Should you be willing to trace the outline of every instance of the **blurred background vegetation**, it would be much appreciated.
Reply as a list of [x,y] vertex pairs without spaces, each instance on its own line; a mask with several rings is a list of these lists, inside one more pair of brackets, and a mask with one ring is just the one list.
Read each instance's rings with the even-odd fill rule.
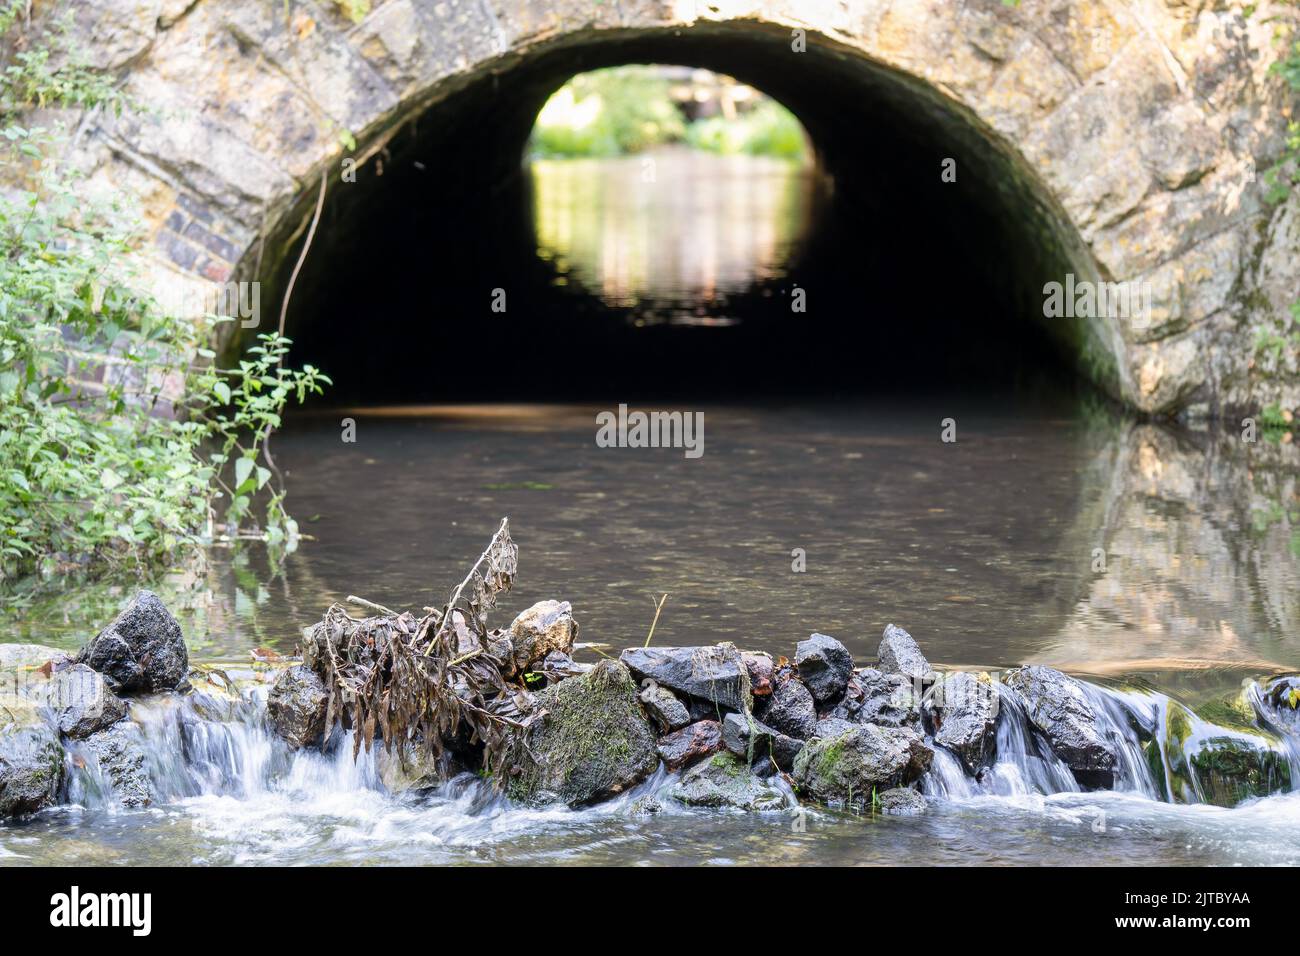
[[746,154],[804,162],[808,156],[807,136],[798,120],[776,101],[757,90],[722,74],[687,67],[636,65],[599,70],[575,76],[552,96],[539,114],[528,148],[530,158],[614,157],[638,153],[654,147],[675,144],[719,154]]

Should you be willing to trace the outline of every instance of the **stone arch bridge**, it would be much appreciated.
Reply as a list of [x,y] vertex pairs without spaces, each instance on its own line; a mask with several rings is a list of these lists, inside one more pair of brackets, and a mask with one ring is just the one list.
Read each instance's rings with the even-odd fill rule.
[[[322,175],[334,187],[349,156],[363,171],[396,155],[431,125],[456,132],[491,175],[510,175],[541,103],[574,72],[628,62],[682,63],[729,73],[780,99],[803,121],[828,168],[842,180],[873,176],[877,129],[888,126],[895,148],[939,173],[943,157],[957,157],[962,198],[989,210],[1026,305],[1096,382],[1132,406],[1149,413],[1236,414],[1272,403],[1299,406],[1294,349],[1269,365],[1255,361],[1255,329],[1278,321],[1300,292],[1300,208],[1266,204],[1259,175],[1281,151],[1286,93],[1267,69],[1278,54],[1277,23],[1266,3],[1246,17],[1238,5],[1202,0],[932,0],[384,0],[352,5],[321,0],[85,0],[76,5],[76,29],[96,65],[116,72],[145,111],[81,116],[68,159],[86,170],[94,187],[137,198],[148,225],[146,272],[163,301],[195,301],[230,281],[262,281],[262,310],[270,312],[310,219]],[[1074,281],[1148,283],[1155,297],[1145,322],[1110,314],[1042,318],[1043,283]]]

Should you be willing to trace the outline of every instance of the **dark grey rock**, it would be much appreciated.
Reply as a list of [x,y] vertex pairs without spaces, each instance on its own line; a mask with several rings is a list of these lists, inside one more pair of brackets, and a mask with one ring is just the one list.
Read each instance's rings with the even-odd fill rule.
[[927,809],[928,803],[924,795],[911,788],[894,788],[878,794],[875,806],[882,813],[891,815],[910,816],[922,813]]
[[116,800],[125,807],[144,807],[154,803],[154,790],[147,769],[145,753],[138,739],[138,730],[132,722],[125,721],[85,738],[84,745],[98,763],[102,778],[109,785]]
[[53,674],[45,691],[46,701],[53,711],[60,732],[72,738],[83,738],[110,726],[127,716],[128,705],[110,690],[103,676],[85,664],[78,664]]
[[1089,701],[1082,684],[1058,671],[1041,665],[1032,665],[1007,671],[1002,682],[1017,693],[1023,702],[1027,717],[1045,736],[1053,751],[1077,776],[1082,773],[1089,775],[1084,785],[1104,785],[1106,777],[1113,774],[1118,762],[1116,751],[1101,730],[1096,713]]
[[795,761],[805,745],[805,741],[782,734],[776,734],[771,743],[771,756],[772,760],[780,770],[788,773],[792,772]]
[[674,771],[703,757],[710,756],[722,748],[721,725],[715,720],[701,720],[660,738],[657,748],[657,753],[668,769]]
[[567,654],[557,650],[547,654],[542,663],[542,672],[546,677],[549,683],[556,683],[564,679],[588,673],[594,665],[576,662]]
[[656,724],[660,733],[668,733],[684,727],[691,722],[691,717],[686,707],[670,690],[650,682],[641,690],[640,699],[650,717]]
[[775,686],[761,715],[764,722],[779,732],[798,739],[807,739],[813,735],[817,721],[816,707],[812,694],[801,681],[793,677],[789,677]]
[[884,728],[869,724],[857,727],[837,737],[815,738],[806,744],[795,760],[793,775],[801,793],[822,801],[864,805],[870,802],[873,794],[915,782],[929,767],[934,754],[917,733],[907,728]]
[[536,694],[537,707],[546,713],[531,729],[528,743],[534,759],[528,761],[508,786],[512,797],[533,802],[560,800],[572,806],[589,804],[626,791],[658,768],[655,733],[639,702],[636,685],[628,668],[618,662],[604,659],[587,674],[562,681]]
[[818,721],[814,731],[814,737],[824,738],[837,737],[854,729],[857,725],[841,718],[829,717]]
[[[714,646],[633,648],[623,651],[619,658],[638,679],[649,679],[677,693],[691,697],[708,706],[703,709],[705,714],[721,709],[739,711],[747,709],[750,703],[748,671],[738,650],[729,643]],[[700,712],[696,705],[690,708],[692,717],[698,719]]]
[[859,724],[873,723],[882,726],[905,726],[919,731],[921,718],[914,682],[899,674],[886,674],[874,668],[866,668],[854,674],[847,685],[844,696],[828,716]]
[[120,694],[157,692],[177,689],[184,682],[188,669],[188,653],[180,626],[158,597],[151,591],[141,589],[111,624],[82,649],[77,658],[103,675],[111,690]]
[[931,674],[931,668],[914,639],[904,630],[891,623],[885,627],[878,652],[879,670],[887,674],[900,674],[912,681],[926,680]]
[[927,714],[935,730],[933,742],[952,751],[960,758],[968,773],[977,774],[991,763],[995,750],[998,701],[996,686],[985,672],[978,675],[966,672],[948,673],[932,687],[927,698]]
[[33,813],[56,803],[64,772],[64,751],[54,730],[41,723],[16,728],[10,725],[0,730],[0,819]]
[[328,704],[328,691],[320,677],[304,665],[295,665],[282,671],[268,695],[267,712],[272,728],[294,749],[319,746],[324,742]]
[[728,752],[721,752],[693,766],[668,792],[669,797],[687,805],[714,808],[731,808],[749,811],[778,810],[790,806],[794,802],[788,794],[759,778],[742,758]]
[[795,661],[799,679],[806,685],[819,705],[831,702],[843,693],[853,670],[853,660],[847,649],[837,640],[826,635],[815,633],[797,645]]
[[728,713],[722,723],[722,742],[725,749],[752,762],[764,758],[769,754],[772,741],[776,735],[776,731],[755,720],[751,715],[736,713]]

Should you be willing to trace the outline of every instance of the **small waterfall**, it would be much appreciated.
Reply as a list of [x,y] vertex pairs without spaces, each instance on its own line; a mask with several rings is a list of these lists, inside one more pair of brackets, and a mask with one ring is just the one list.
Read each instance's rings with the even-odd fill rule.
[[[386,794],[377,747],[353,760],[353,734],[338,734],[327,751],[293,751],[266,726],[264,689],[259,687],[241,698],[217,697],[199,690],[184,696],[169,695],[133,700],[130,719],[115,728],[132,754],[126,762],[115,754],[106,769],[94,749],[81,742],[71,744],[66,801],[92,810],[113,811],[133,785],[157,806],[198,798],[249,800],[263,797],[315,804],[350,794],[363,802]],[[1155,801],[1189,803],[1223,801],[1224,786],[1198,770],[1193,755],[1208,742],[1235,741],[1264,753],[1271,749],[1289,766],[1292,785],[1300,784],[1300,742],[1284,732],[1276,744],[1265,734],[1213,725],[1165,695],[1145,690],[1122,690],[1081,682],[1100,731],[1119,758],[1113,789]],[[995,760],[977,778],[969,775],[956,755],[935,744],[932,765],[919,784],[926,795],[941,800],[1081,793],[1084,789],[1030,720],[1019,694],[999,682]],[[434,799],[441,804],[497,814],[507,809],[479,779],[467,775],[443,787]],[[122,763],[139,766],[123,783]],[[141,775],[148,778],[142,790],[138,786]]]
[[[1099,730],[1118,756],[1113,791],[1131,793],[1154,801],[1188,803],[1221,802],[1225,799],[1222,784],[1197,771],[1194,757],[1208,744],[1238,744],[1267,761],[1270,750],[1287,760],[1293,790],[1300,781],[1300,741],[1274,727],[1281,742],[1276,744],[1263,733],[1214,725],[1165,695],[1153,691],[1116,689],[1080,681]],[[999,706],[994,763],[975,778],[969,776],[956,756],[934,745],[935,757],[921,784],[926,795],[955,800],[981,796],[1051,795],[1084,791],[1069,768],[1053,753],[1044,735],[1032,724],[1018,693],[998,682]],[[1266,713],[1259,705],[1260,688],[1255,684],[1246,692],[1256,714]],[[1275,791],[1280,782],[1267,775]]]
[[[340,735],[327,752],[293,751],[264,725],[265,701],[256,693],[238,702],[218,701],[198,690],[190,695],[137,699],[132,702],[131,719],[116,726],[127,746],[138,748],[154,804],[204,796],[248,798],[274,791],[308,797],[361,789],[382,790],[374,753],[363,750],[354,762],[352,732]],[[95,751],[82,742],[71,746],[67,801],[91,809],[111,809],[119,805],[120,787],[114,781],[114,769],[105,769]]]
[[1117,690],[1081,682],[1104,736],[1110,741],[1118,758],[1114,791],[1135,791],[1152,799],[1163,799],[1164,787],[1155,779],[1144,748],[1144,741],[1150,741],[1158,731],[1165,698],[1160,694]]

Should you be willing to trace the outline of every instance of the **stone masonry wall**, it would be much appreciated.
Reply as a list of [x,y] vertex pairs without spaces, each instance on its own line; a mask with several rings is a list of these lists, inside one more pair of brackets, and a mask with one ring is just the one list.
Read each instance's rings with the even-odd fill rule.
[[150,237],[140,252],[154,289],[165,302],[194,303],[232,279],[259,279],[286,249],[267,247],[266,236],[290,235],[308,214],[322,170],[337,174],[343,155],[372,156],[403,121],[488,69],[503,75],[533,52],[561,42],[599,43],[609,31],[688,31],[702,24],[808,30],[810,44],[829,43],[916,78],[957,103],[1003,139],[1056,198],[1103,279],[1150,281],[1159,292],[1152,322],[1144,329],[1103,317],[1099,337],[1114,353],[1117,393],[1134,408],[1155,413],[1235,414],[1273,404],[1300,407],[1295,343],[1279,358],[1256,359],[1256,328],[1281,324],[1300,291],[1300,207],[1295,199],[1278,210],[1263,203],[1258,175],[1279,151],[1285,123],[1285,91],[1266,71],[1278,52],[1272,15],[1293,16],[1288,7],[1262,5],[1248,18],[1238,5],[1200,0],[1025,0],[1016,8],[994,0],[628,0],[604,4],[570,0],[377,0],[358,24],[326,0],[78,0],[76,29],[96,65],[116,72],[146,111],[116,118],[100,114],[68,118],[76,131],[67,159],[88,172],[92,186],[138,202]]

